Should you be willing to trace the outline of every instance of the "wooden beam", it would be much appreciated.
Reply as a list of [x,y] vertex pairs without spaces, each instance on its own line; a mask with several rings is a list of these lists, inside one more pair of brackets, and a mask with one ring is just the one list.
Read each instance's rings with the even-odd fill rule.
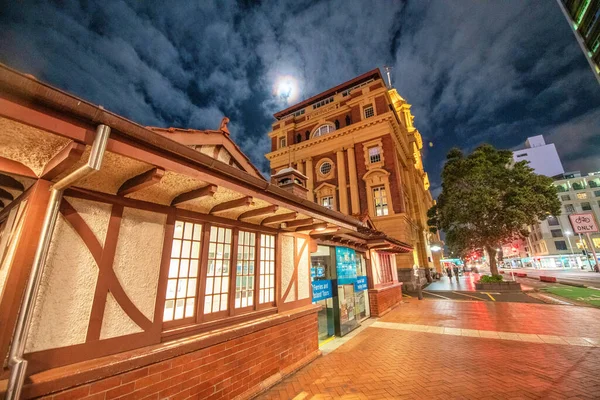
[[12,202],[14,199],[14,197],[8,192],[3,189],[0,188],[0,199],[4,199],[10,201],[8,202]]
[[23,192],[24,190],[24,186],[18,181],[10,176],[6,175],[0,174],[0,188],[17,190]]
[[308,219],[304,219],[294,220],[289,222],[285,222],[285,228],[299,227],[304,226],[311,225],[315,222],[313,218],[306,218]]
[[182,203],[192,200],[204,197],[212,197],[216,192],[218,187],[217,185],[209,184],[207,186],[184,193],[181,194],[175,197],[171,203],[171,206],[175,206]]
[[19,162],[6,158],[0,156],[0,172],[12,173],[13,174],[37,179],[37,175],[27,166]]
[[238,218],[238,220],[250,218],[274,213],[279,209],[279,205],[272,205],[248,211],[247,211],[241,214]]
[[321,230],[325,230],[327,227],[327,223],[321,222],[323,223],[317,223],[312,225],[306,226],[297,227],[295,231],[306,231],[310,230],[311,231],[316,230],[317,232]]
[[3,202],[1,200],[0,202],[0,208],[4,208],[5,206]]
[[261,224],[263,225],[283,222],[295,220],[298,214],[297,212],[290,212],[292,213],[281,214],[268,217],[262,220]]
[[117,195],[122,196],[132,193],[153,185],[160,182],[166,170],[156,167],[152,169],[134,177],[128,180],[122,184],[117,193]]
[[74,165],[74,164],[80,160],[87,147],[83,144],[73,141],[66,146],[47,163],[40,177],[46,180],[51,180]]
[[247,206],[253,205],[253,196],[246,196],[241,198],[221,203],[216,205],[210,210],[210,214],[226,211],[237,208]]

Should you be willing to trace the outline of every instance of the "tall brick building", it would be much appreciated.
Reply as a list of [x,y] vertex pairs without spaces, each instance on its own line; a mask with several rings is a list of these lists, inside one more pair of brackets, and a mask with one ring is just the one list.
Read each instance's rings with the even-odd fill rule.
[[272,149],[266,156],[270,162],[272,175],[291,165],[307,176],[308,198],[314,202],[349,215],[369,217],[377,229],[414,247],[414,252],[395,255],[400,280],[410,282],[412,278],[411,270],[414,264],[424,267],[433,267],[433,260],[429,245],[435,239],[427,231],[426,212],[433,204],[427,173],[423,169],[421,154],[423,143],[420,133],[414,126],[409,104],[392,88],[388,90],[379,70],[375,69],[277,113],[270,134]]

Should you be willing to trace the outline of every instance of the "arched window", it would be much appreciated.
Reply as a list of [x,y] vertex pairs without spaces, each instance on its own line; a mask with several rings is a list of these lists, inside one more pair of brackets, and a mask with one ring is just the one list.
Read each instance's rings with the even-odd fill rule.
[[338,129],[340,128],[340,124],[339,120],[336,119],[334,123],[335,124],[335,128]]
[[313,132],[312,138],[317,137],[333,132],[336,129],[334,125],[330,124],[325,124],[320,126]]
[[301,134],[297,134],[296,139],[296,143],[300,143],[302,141],[302,137]]
[[347,126],[351,124],[352,123],[350,115],[346,115],[345,119],[346,125]]

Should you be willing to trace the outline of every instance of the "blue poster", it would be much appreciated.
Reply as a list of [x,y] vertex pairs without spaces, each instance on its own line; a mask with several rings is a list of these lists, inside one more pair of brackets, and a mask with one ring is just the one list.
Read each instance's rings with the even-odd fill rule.
[[331,280],[320,280],[312,282],[312,298],[313,302],[323,300],[328,298],[332,298],[333,294],[332,293],[332,284]]
[[367,290],[368,286],[367,281],[367,276],[358,276],[355,283],[354,284],[354,288],[356,292]]
[[357,259],[355,251],[352,249],[344,247],[336,247],[336,265],[338,281],[338,285],[354,284],[357,278]]

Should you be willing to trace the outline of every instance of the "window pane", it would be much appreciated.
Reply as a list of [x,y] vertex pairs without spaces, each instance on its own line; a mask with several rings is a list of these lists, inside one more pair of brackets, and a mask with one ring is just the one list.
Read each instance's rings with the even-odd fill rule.
[[231,247],[232,229],[214,226],[212,226],[210,236],[208,258],[206,288],[205,293],[207,297],[211,297],[210,304],[205,301],[205,313],[210,313],[227,310],[228,306],[227,301],[221,302],[227,297],[229,289],[229,283],[231,255]]
[[184,223],[180,221],[176,221],[174,231],[174,238],[179,239],[183,238],[182,237],[183,231],[183,227]]
[[186,304],[185,317],[192,317],[194,314],[194,309],[195,299],[193,298],[189,298],[186,300]]
[[174,305],[174,300],[166,300],[165,305],[163,321],[170,321],[173,319]]
[[274,292],[274,275],[275,267],[274,269],[275,257],[275,237],[272,235],[261,234],[261,251],[259,285],[259,303],[273,302],[275,297],[270,294]]
[[176,301],[175,311],[175,315],[174,319],[182,319],[184,316],[184,307],[185,301],[184,299],[180,299]]
[[171,259],[170,264],[169,273],[168,277],[171,278],[176,278],[178,275],[179,264],[179,260],[177,259]]

